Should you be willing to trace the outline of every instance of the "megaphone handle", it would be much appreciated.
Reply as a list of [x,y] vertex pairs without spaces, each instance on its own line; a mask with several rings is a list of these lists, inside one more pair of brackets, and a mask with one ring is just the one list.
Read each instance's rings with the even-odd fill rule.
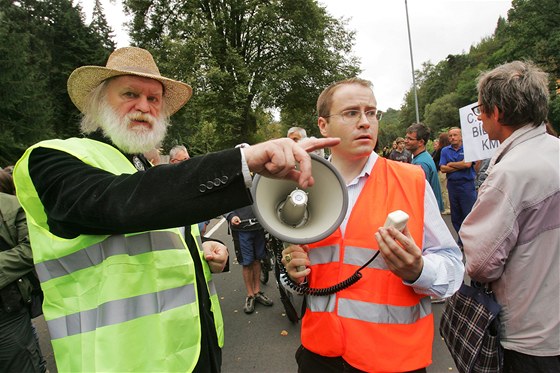
[[[304,266],[297,266],[296,268],[298,272],[300,272],[305,271],[306,267]],[[292,245],[294,245],[294,244],[286,242],[283,242],[283,247],[284,249]]]

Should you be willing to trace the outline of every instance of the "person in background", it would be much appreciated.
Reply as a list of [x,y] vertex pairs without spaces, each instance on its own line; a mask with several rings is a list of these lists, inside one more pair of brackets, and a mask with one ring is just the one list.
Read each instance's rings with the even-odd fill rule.
[[[431,154],[430,154],[432,157],[433,159],[436,154],[436,153],[439,148],[439,139],[434,139],[433,144],[433,150]],[[435,161],[434,162],[435,164]]]
[[[339,228],[324,240],[304,246],[292,245],[284,249],[282,261],[291,280],[302,283],[305,279],[311,288],[323,288],[344,281],[377,253],[382,253],[361,270],[362,277],[348,288],[327,296],[306,296],[306,308],[301,327],[301,345],[296,354],[298,372],[426,372],[426,367],[431,364],[434,324],[430,296],[446,298],[453,294],[462,283],[464,274],[462,255],[440,214],[436,199],[420,167],[379,157],[374,151],[379,129],[377,103],[369,81],[354,78],[332,84],[322,92],[317,101],[318,126],[322,135],[341,137],[341,143],[333,147],[330,161],[345,181],[348,190],[349,204],[346,216]],[[403,210],[411,217],[402,232],[393,227],[382,228],[388,214],[396,210]]]
[[[440,159],[440,168],[441,172],[446,174],[448,193],[449,197],[452,223],[457,233],[458,233],[465,218],[470,212],[477,197],[474,180],[476,175],[474,168],[474,162],[465,162],[462,138],[461,129],[457,127],[451,127],[448,132],[450,145],[442,148]],[[460,236],[457,243],[461,248],[463,247]]]
[[497,67],[480,75],[477,82],[478,104],[473,110],[482,124],[490,140],[499,140],[500,144],[490,161],[487,178],[479,190],[477,201],[461,227],[460,234],[463,242],[468,275],[474,280],[489,284],[502,308],[500,315],[501,328],[500,341],[504,349],[504,369],[505,373],[534,372],[560,372],[560,240],[560,141],[546,132],[545,120],[548,113],[549,94],[547,74],[530,62],[515,61]]
[[430,129],[421,123],[414,123],[406,129],[405,145],[406,149],[413,154],[412,164],[421,166],[424,172],[426,179],[430,185],[437,201],[440,211],[443,212],[444,208],[441,193],[441,187],[439,182],[438,173],[433,160],[426,150],[426,145],[429,140],[430,134]]
[[440,171],[440,166],[441,150],[446,146],[450,145],[447,132],[441,132],[438,137],[438,145],[433,155],[432,156],[438,172],[438,176],[440,183],[442,193],[442,197],[444,208],[442,214],[446,215],[450,214],[450,205],[448,192],[447,187],[447,179],[445,174]]
[[272,306],[274,302],[260,290],[261,260],[266,258],[265,245],[265,230],[257,220],[251,206],[247,206],[230,212],[226,217],[230,225],[231,230],[238,262],[242,267],[243,280],[245,285],[247,294],[244,306],[244,313],[249,314],[254,312],[255,302],[259,303],[266,306]]
[[306,130],[300,127],[291,127],[288,131],[286,136],[296,142],[298,142],[303,139],[307,138],[307,135]]
[[389,159],[396,161],[407,163],[411,163],[412,161],[412,155],[409,151],[405,149],[405,142],[403,138],[399,137],[395,140],[396,146],[395,150],[394,148],[393,150],[389,156]]
[[169,155],[169,163],[171,164],[175,164],[184,161],[191,159],[189,153],[187,149],[184,145],[176,145],[170,150]]
[[37,335],[32,324],[30,311],[31,293],[33,289],[32,281],[29,276],[33,276],[33,261],[27,226],[25,213],[15,196],[12,176],[0,169],[0,315],[0,372],[42,373],[46,372],[46,363],[41,352]]
[[31,146],[16,164],[14,176],[18,198],[27,214],[35,264],[44,294],[43,312],[51,335],[56,364],[59,371],[121,372],[125,371],[192,372],[219,372],[221,368],[221,349],[224,341],[223,324],[219,302],[212,280],[212,273],[220,273],[228,262],[227,247],[215,241],[201,242],[196,227],[187,231],[184,238],[176,227],[191,225],[250,204],[251,171],[266,176],[296,181],[302,190],[313,184],[310,157],[306,151],[338,143],[339,139],[317,139],[303,147],[288,139],[272,140],[243,149],[230,149],[197,157],[179,163],[153,167],[142,154],[161,143],[165,136],[170,116],[182,108],[192,95],[192,88],[185,83],[162,76],[151,54],[143,48],[125,47],[115,50],[109,57],[106,66],[82,66],[73,71],[67,82],[70,99],[83,114],[81,130],[88,137],[48,140]]

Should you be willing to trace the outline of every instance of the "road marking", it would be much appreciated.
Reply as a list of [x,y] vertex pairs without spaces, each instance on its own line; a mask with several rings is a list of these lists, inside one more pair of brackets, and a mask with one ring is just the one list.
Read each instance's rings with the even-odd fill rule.
[[214,225],[212,229],[203,236],[207,238],[211,237],[214,232],[219,229],[220,226],[224,223],[226,219],[223,216],[220,221]]

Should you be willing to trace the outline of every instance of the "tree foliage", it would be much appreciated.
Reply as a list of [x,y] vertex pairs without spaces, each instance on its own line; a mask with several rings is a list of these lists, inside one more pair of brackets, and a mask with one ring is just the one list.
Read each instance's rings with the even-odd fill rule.
[[[0,84],[2,88],[0,110],[3,114],[0,124],[1,133],[0,142],[0,163],[12,165],[28,146],[40,140],[55,137],[66,137],[78,135],[78,111],[69,99],[66,88],[67,77],[76,67],[88,64],[104,64],[110,51],[103,47],[114,47],[111,41],[106,39],[110,34],[99,33],[95,26],[90,28],[84,24],[84,19],[80,6],[74,6],[70,0],[51,0],[47,1],[29,0],[12,1],[0,0],[0,33],[2,58],[0,58]],[[99,22],[104,20],[102,12],[97,15]]]
[[[560,7],[557,0],[513,0],[507,19],[499,18],[493,35],[484,39],[479,43],[471,47],[468,54],[450,55],[444,60],[435,65],[429,62],[422,65],[422,69],[415,72],[418,83],[418,95],[420,119],[437,133],[440,129],[459,125],[458,109],[477,100],[476,85],[476,78],[483,71],[491,69],[500,64],[515,60],[532,60],[550,75],[551,100],[549,118],[555,129],[560,129],[560,113],[557,107],[556,80],[560,79],[560,25]],[[406,93],[400,116],[401,130],[404,131],[408,125],[414,121],[414,104],[412,89]]]
[[270,125],[270,120],[256,113],[276,108],[282,112],[281,120],[287,127],[296,123],[311,129],[310,124],[317,120],[313,114],[315,102],[320,90],[333,81],[359,73],[357,60],[349,56],[353,43],[353,34],[343,30],[344,22],[331,18],[315,0],[252,0],[152,1],[126,0],[125,7],[132,16],[131,35],[135,43],[150,50],[161,65],[162,72],[193,85],[195,94],[186,108],[173,117],[174,125],[168,137],[171,142],[180,135],[187,138],[191,148],[196,146],[202,126],[210,123],[218,129],[214,150],[242,142],[254,142],[261,127]]

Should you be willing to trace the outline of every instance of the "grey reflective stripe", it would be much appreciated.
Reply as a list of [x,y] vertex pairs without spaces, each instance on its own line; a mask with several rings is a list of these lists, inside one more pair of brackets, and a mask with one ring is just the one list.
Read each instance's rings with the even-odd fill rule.
[[52,339],[62,338],[82,333],[86,333],[99,328],[132,320],[145,316],[160,313],[182,306],[196,302],[195,288],[193,284],[189,284],[184,286],[129,298],[112,301],[99,305],[97,308],[73,314],[48,321],[49,331]]
[[[344,264],[356,265],[361,267],[363,265],[377,253],[377,250],[368,249],[359,247],[350,246],[346,246],[344,252],[344,256],[343,260]],[[365,268],[384,269],[388,269],[386,263],[380,254],[376,259]]]
[[109,237],[104,241],[98,243],[63,257],[36,264],[36,268],[40,282],[45,282],[49,280],[67,275],[80,270],[98,265],[111,256],[126,254],[133,256],[159,250],[182,249],[184,246],[177,234],[167,231],[154,231],[133,235],[114,235]]
[[213,280],[211,280],[206,284],[208,284],[208,288],[209,290],[210,296],[216,295],[217,293]]
[[366,302],[343,298],[338,301],[338,315],[342,317],[361,320],[367,322],[383,324],[410,324],[414,323],[420,319],[431,314],[431,302],[430,297],[423,297],[418,305],[412,306],[395,306],[391,305],[370,303]]
[[336,295],[335,294],[327,296],[306,296],[307,308],[314,312],[333,312],[336,304]]
[[329,246],[325,246],[314,248],[309,251],[309,259],[313,265],[318,264],[325,264],[333,262],[339,262],[339,253],[340,249],[338,245],[331,245]]

